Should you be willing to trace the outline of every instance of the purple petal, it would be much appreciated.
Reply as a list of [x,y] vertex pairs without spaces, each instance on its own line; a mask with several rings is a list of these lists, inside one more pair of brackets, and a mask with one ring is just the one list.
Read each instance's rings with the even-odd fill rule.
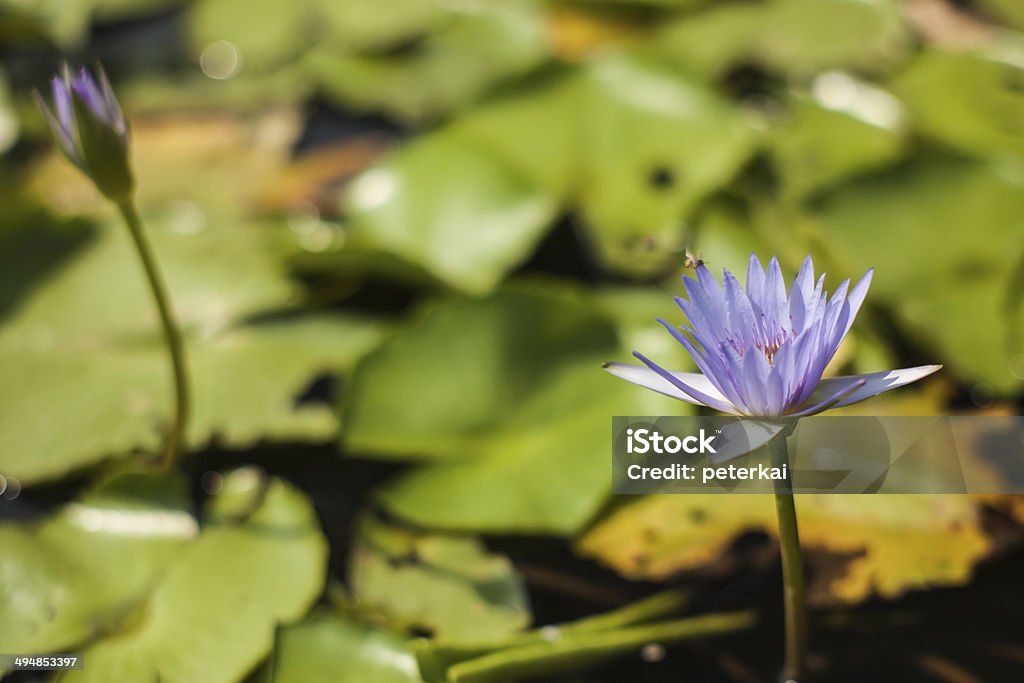
[[74,91],[79,97],[88,107],[97,118],[104,120],[108,120],[105,99],[93,78],[84,67],[72,78],[71,85]]
[[122,110],[110,84],[105,72],[101,67],[97,67],[100,88],[115,131],[121,136],[125,136],[127,132],[127,123]]
[[83,164],[75,148],[74,139],[62,125],[58,119],[53,113],[43,97],[38,91],[34,91],[33,95],[55,139],[63,152],[73,164],[83,169]]
[[75,128],[73,108],[70,90],[66,80],[58,76],[54,76],[51,80],[52,91],[57,120],[66,135],[73,138]]
[[634,352],[633,355],[660,376],[671,383],[681,391],[691,397],[691,402],[699,403],[722,412],[735,413],[735,408],[722,397],[715,397],[689,384],[675,374],[657,365],[638,352]]
[[773,256],[768,267],[764,293],[760,307],[766,319],[765,330],[769,340],[774,340],[781,332],[792,329],[789,319],[789,312],[784,281],[778,259]]
[[844,313],[842,326],[833,331],[833,337],[831,346],[833,355],[846,335],[854,322],[868,291],[873,277],[874,269],[870,268],[850,292],[844,305]]
[[724,360],[716,354],[699,351],[682,331],[658,317],[657,322],[663,325],[687,351],[693,359],[697,367],[722,396],[732,403],[736,403],[739,397],[735,387],[736,383],[728,371]]
[[807,407],[799,411],[789,414],[793,417],[799,417],[813,415],[835,407],[840,404],[841,400],[854,393],[865,385],[867,381],[859,377],[856,381],[847,386],[843,386],[837,390],[831,395],[817,403],[812,403]]
[[765,445],[791,424],[789,421],[780,423],[743,419],[727,422],[723,427],[714,441],[716,453],[708,455],[708,462],[716,466],[734,459],[759,448]]
[[843,388],[848,387],[860,381],[865,383],[843,398],[832,407],[841,407],[862,401],[885,392],[917,381],[941,369],[942,365],[927,365],[915,367],[885,371],[860,375],[829,378],[822,380],[810,399],[810,403],[820,400],[822,396],[834,394]]
[[[665,379],[663,375],[655,372],[649,367],[620,363],[608,363],[603,367],[606,371],[615,376],[635,384],[655,391],[670,397],[696,405],[706,405],[683,392],[672,382]],[[720,395],[715,387],[710,383],[706,377],[698,373],[674,372],[670,373],[679,381],[710,397],[716,397],[717,401],[727,403],[725,397]],[[736,412],[732,410],[727,412]]]
[[755,315],[748,296],[736,278],[729,271],[724,271],[723,277],[726,303],[727,329],[745,348],[754,347],[756,342],[755,335],[756,324]]
[[748,261],[747,278],[747,290],[748,296],[755,306],[759,306],[763,300],[765,281],[765,272],[761,263],[755,253],[751,253]]
[[765,415],[769,414],[766,394],[768,374],[770,370],[766,359],[762,353],[753,350],[745,354],[743,361],[743,377],[744,381],[746,412],[751,415]]
[[813,305],[812,301],[814,284],[813,265],[810,255],[804,261],[802,266],[790,289],[789,297],[790,309],[790,316],[794,331],[798,332],[804,329],[808,311]]

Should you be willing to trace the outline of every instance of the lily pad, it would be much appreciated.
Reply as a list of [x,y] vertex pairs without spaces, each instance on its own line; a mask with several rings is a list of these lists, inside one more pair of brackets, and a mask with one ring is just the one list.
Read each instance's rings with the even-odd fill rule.
[[281,629],[277,634],[269,683],[421,683],[416,662],[406,640],[392,633],[344,618],[325,614],[311,617],[304,621]]
[[475,538],[411,532],[368,519],[361,527],[350,568],[351,589],[361,611],[384,616],[394,628],[404,630],[412,629],[430,631],[438,640],[480,642],[497,641],[527,626],[530,620],[525,588],[506,557],[488,553]]
[[787,119],[770,136],[770,148],[783,188],[783,196],[790,201],[798,200],[829,186],[893,163],[904,155],[907,149],[909,129],[902,105],[889,93],[839,72],[830,72],[817,76],[808,95],[793,95],[787,101]]
[[653,414],[682,409],[682,405],[650,392],[638,391],[600,371],[601,362],[624,356],[614,328],[585,297],[562,288],[534,286],[507,289],[484,301],[446,301],[426,310],[415,323],[393,336],[356,368],[343,415],[347,450],[376,457],[417,459],[440,464],[413,472],[381,491],[382,499],[393,512],[426,526],[471,531],[570,533],[585,523],[602,503],[611,484],[607,469],[594,464],[609,456],[608,421],[614,414]]
[[[909,496],[881,495],[809,495],[796,498],[802,543],[814,562],[819,558],[825,560],[810,589],[811,598],[818,603],[857,602],[872,596],[897,597],[908,590],[967,582],[976,563],[985,556],[992,545],[981,528],[974,501],[965,496]],[[776,535],[775,509],[770,495],[681,494],[643,497],[616,510],[580,538],[577,547],[582,554],[599,559],[631,579],[661,580],[678,573],[711,570],[740,535],[753,530]]]
[[67,650],[122,625],[183,549],[198,537],[199,526],[189,510],[185,481],[179,478],[123,473],[106,480],[80,500],[65,505],[44,520],[31,523],[5,523],[0,526],[0,544],[6,549],[0,555],[0,649],[12,652],[50,652]]
[[481,150],[451,135],[440,133],[417,140],[379,166],[363,173],[350,185],[343,199],[343,207],[349,216],[352,243],[382,249],[423,267],[437,278],[470,293],[483,294],[497,286],[506,274],[527,257],[553,220],[557,207],[556,202]]
[[[86,668],[62,673],[61,683],[130,683],[159,680],[169,683],[234,683],[255,667],[271,649],[276,624],[300,619],[322,590],[326,574],[327,544],[318,527],[313,507],[301,493],[277,479],[268,483],[261,503],[246,520],[235,524],[213,524],[204,529],[199,539],[179,553],[129,626],[102,638],[82,651]],[[244,469],[238,476],[250,476]]]
[[[409,44],[396,49],[359,54],[339,48],[342,42],[328,44],[312,52],[305,61],[309,71],[330,95],[347,105],[361,110],[382,111],[402,120],[412,122],[437,119],[469,104],[500,82],[521,76],[543,62],[548,56],[544,20],[540,3],[530,0],[516,0],[497,4],[479,3],[458,11],[455,2],[433,29],[409,40]],[[373,11],[381,14],[386,11],[375,4]]]
[[836,68],[865,68],[877,71],[899,61],[909,48],[909,33],[902,19],[900,4],[891,0],[864,2],[860,0],[767,0],[755,3],[721,3],[702,12],[686,16],[662,29],[657,39],[657,47],[664,54],[707,77],[717,77],[742,62],[753,62],[800,75],[817,69]]
[[877,267],[870,299],[882,301],[897,313],[900,321],[927,343],[935,362],[946,363],[948,370],[968,380],[988,382],[996,391],[1010,391],[1020,385],[1011,372],[1010,361],[1019,350],[1012,337],[1012,309],[1008,309],[1016,268],[1024,253],[1020,238],[1024,228],[1024,166],[1015,161],[992,163],[934,156],[920,158],[904,166],[857,181],[822,198],[816,217],[823,236],[843,258],[842,272],[855,273]]
[[994,46],[985,52],[948,52],[935,49],[924,50],[894,81],[892,87],[905,101],[915,120],[915,124],[927,135],[953,148],[967,152],[999,155],[1008,152],[1024,153],[1024,130],[1020,125],[1024,112],[1024,65],[1017,56],[1024,41],[1024,36],[1013,36],[1013,44],[1008,44],[1001,50]]
[[730,180],[756,149],[757,139],[742,115],[726,101],[684,73],[657,62],[626,54],[619,54],[595,61],[587,71],[582,104],[580,178],[577,198],[585,221],[586,232],[602,262],[618,271],[640,276],[663,270],[667,261],[680,258],[685,245],[685,222],[700,201]]
[[[48,273],[0,329],[1,405],[5,417],[0,433],[7,447],[0,457],[0,472],[28,483],[54,478],[67,471],[135,451],[155,451],[168,420],[171,396],[168,362],[144,280],[122,227],[110,224],[94,242]],[[329,409],[315,405],[294,406],[303,388],[318,372],[340,372],[377,341],[381,328],[371,321],[337,315],[321,315],[243,322],[259,312],[281,308],[295,296],[279,265],[252,232],[240,228],[181,235],[156,226],[150,229],[187,342],[194,392],[194,416],[187,440],[196,447],[216,438],[242,446],[262,438],[325,439],[332,435],[336,425]]]

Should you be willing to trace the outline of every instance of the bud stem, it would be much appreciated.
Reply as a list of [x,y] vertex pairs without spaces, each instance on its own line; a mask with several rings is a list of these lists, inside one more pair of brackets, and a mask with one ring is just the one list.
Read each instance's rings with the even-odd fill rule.
[[174,316],[166,289],[139,215],[132,198],[127,198],[116,203],[127,225],[145,272],[159,315],[163,337],[170,357],[175,397],[173,420],[167,436],[162,464],[165,470],[169,470],[177,461],[183,446],[189,414],[190,399],[185,354],[181,333]]
[[[783,593],[785,621],[785,664],[779,679],[784,683],[804,683],[807,648],[807,614],[805,598],[803,568],[796,513],[791,479],[776,482],[775,498],[784,588]],[[778,467],[788,463],[787,436],[793,431],[790,427],[768,443],[773,466]]]

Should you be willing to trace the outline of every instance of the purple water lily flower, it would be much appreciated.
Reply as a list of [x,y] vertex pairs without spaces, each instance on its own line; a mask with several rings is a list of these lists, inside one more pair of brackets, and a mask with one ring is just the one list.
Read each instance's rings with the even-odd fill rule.
[[113,199],[122,199],[132,191],[133,183],[128,157],[128,128],[127,121],[103,70],[98,68],[96,78],[84,67],[73,74],[66,64],[61,74],[51,77],[53,109],[49,107],[44,97],[37,91],[34,95],[61,150],[70,161],[92,179],[103,193]]
[[846,279],[830,297],[823,291],[824,273],[815,281],[812,260],[808,257],[787,293],[778,261],[773,256],[766,272],[758,258],[751,253],[745,289],[728,270],[724,270],[721,285],[703,264],[696,267],[696,279],[683,277],[689,299],[675,298],[691,325],[683,328],[658,320],[690,353],[702,373],[677,372],[664,369],[638,352],[633,353],[644,365],[609,363],[605,368],[613,375],[677,399],[732,414],[763,417],[787,416],[800,417],[855,403],[918,380],[939,370],[940,364],[857,375],[822,379],[823,372],[850,328],[870,286],[873,268],[851,290]]

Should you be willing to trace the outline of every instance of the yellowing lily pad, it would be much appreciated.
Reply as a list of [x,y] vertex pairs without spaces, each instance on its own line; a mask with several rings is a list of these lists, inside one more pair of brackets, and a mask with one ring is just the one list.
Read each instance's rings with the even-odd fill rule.
[[[967,496],[881,495],[798,495],[796,502],[801,541],[813,564],[820,553],[840,560],[823,563],[809,592],[816,603],[856,602],[874,595],[892,598],[914,589],[964,583],[969,579],[976,563],[986,555],[991,546],[980,525],[974,501]],[[676,495],[648,496],[631,502],[613,512],[578,540],[578,550],[586,556],[593,557],[633,579],[660,580],[681,572],[713,572],[733,541],[745,532],[756,531],[776,535],[774,500],[768,495]]]

